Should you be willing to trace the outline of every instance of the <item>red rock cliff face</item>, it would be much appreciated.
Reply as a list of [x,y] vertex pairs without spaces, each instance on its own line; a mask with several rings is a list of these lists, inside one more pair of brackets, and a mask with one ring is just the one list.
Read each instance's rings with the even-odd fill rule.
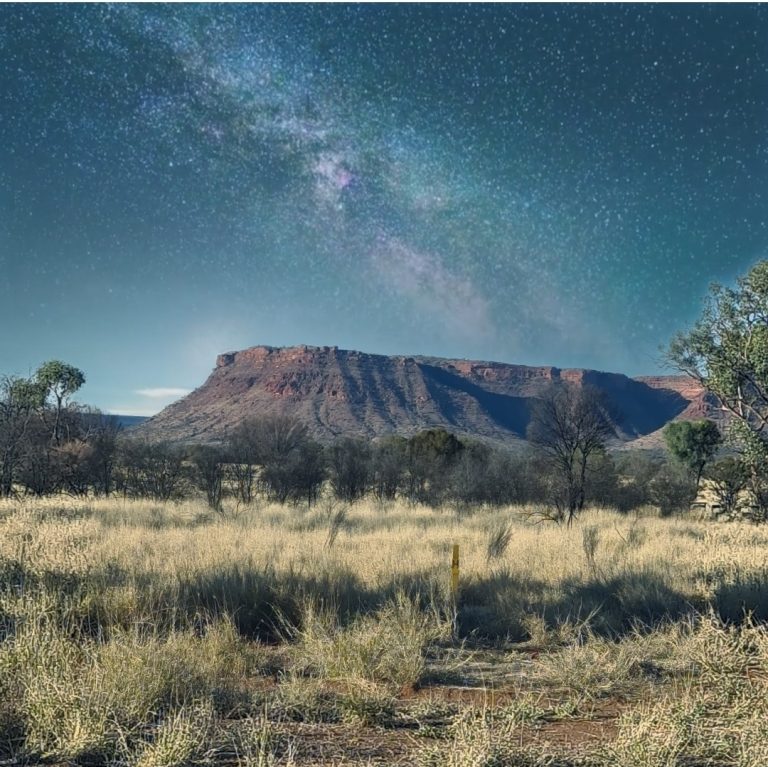
[[214,370],[203,385],[141,426],[139,431],[153,438],[180,441],[219,441],[245,417],[264,414],[291,414],[306,423],[315,437],[325,442],[341,435],[373,437],[396,433],[406,435],[437,425],[461,434],[514,444],[524,437],[532,400],[552,381],[561,380],[600,388],[612,402],[617,413],[616,432],[619,439],[627,440],[654,433],[674,417],[698,417],[708,406],[697,389],[676,377],[633,379],[618,374],[438,358],[375,355],[329,347],[301,346],[286,348],[260,346],[219,355]]

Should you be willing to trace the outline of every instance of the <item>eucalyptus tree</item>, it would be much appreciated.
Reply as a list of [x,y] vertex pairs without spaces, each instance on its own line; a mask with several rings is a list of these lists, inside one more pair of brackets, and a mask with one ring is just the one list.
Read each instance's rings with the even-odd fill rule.
[[722,442],[722,436],[717,424],[710,420],[704,419],[696,421],[673,421],[664,428],[663,435],[669,452],[676,461],[685,467],[698,489],[705,468],[715,455]]
[[85,375],[80,369],[58,360],[51,360],[42,364],[35,373],[35,380],[45,393],[46,398],[52,399],[54,408],[54,424],[52,434],[52,441],[58,445],[60,438],[60,430],[62,413],[70,397],[80,389],[85,382]]
[[727,287],[717,284],[712,285],[701,316],[690,331],[678,333],[671,342],[666,353],[667,361],[674,367],[698,382],[716,401],[721,411],[727,415],[730,423],[729,435],[740,449],[752,475],[754,491],[768,507],[768,494],[765,489],[768,472],[768,259],[754,265],[747,274],[737,279],[735,287]]

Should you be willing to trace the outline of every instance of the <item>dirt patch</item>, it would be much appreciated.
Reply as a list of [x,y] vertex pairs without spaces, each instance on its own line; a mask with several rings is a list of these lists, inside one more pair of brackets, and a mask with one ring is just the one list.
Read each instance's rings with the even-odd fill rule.
[[[400,690],[389,713],[375,723],[325,722],[320,723],[276,721],[273,726],[286,758],[296,765],[413,765],[419,763],[420,755],[429,749],[450,748],[455,719],[471,709],[482,715],[515,723],[517,746],[556,756],[566,765],[572,759],[584,759],[615,738],[618,718],[630,704],[624,698],[580,699],[563,691],[536,688],[535,666],[540,651],[503,649],[447,650],[442,656],[430,659],[425,680],[421,685]],[[253,685],[266,697],[279,686],[279,677],[266,676]],[[322,686],[330,693],[338,695],[349,689],[348,685],[328,682]]]

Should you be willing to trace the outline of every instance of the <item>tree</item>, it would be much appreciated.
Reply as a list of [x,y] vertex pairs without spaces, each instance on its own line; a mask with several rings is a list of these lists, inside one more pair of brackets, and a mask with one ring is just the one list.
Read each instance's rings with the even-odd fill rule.
[[532,500],[530,483],[533,473],[529,471],[526,458],[523,454],[514,454],[504,449],[491,447],[490,445],[470,440],[463,440],[464,448],[458,455],[450,471],[448,494],[451,500],[462,506],[483,503],[497,505],[526,502]]
[[348,438],[343,438],[333,444],[329,450],[330,481],[335,495],[340,500],[352,502],[362,497],[368,489],[371,475],[371,450],[369,444],[362,439]]
[[5,377],[0,382],[0,497],[12,496],[20,464],[22,450],[35,413],[44,404],[44,392],[35,380],[15,377]]
[[151,442],[135,438],[123,440],[120,444],[119,458],[120,462],[119,488],[127,496],[160,500],[168,500],[182,496],[184,488],[183,455],[177,447],[164,442]]
[[709,488],[716,498],[721,508],[721,513],[730,516],[736,511],[743,492],[748,485],[750,473],[748,467],[739,459],[733,456],[728,456],[713,464],[706,473]]
[[714,398],[722,412],[728,416],[729,424],[727,435],[730,441],[737,446],[750,473],[749,487],[758,507],[758,516],[768,517],[768,362],[768,260],[759,261],[745,276],[738,278],[734,289],[712,284],[701,316],[690,331],[678,333],[671,341],[666,354],[668,363],[695,380]]
[[53,484],[61,490],[76,496],[86,496],[92,486],[92,479],[89,469],[90,460],[93,452],[93,447],[87,439],[77,437],[71,439],[52,449]]
[[373,447],[371,462],[372,481],[374,494],[378,500],[394,500],[403,485],[403,479],[408,465],[408,442],[404,437],[396,436],[387,436],[376,442]]
[[239,500],[243,503],[248,504],[252,502],[254,482],[256,478],[256,467],[260,460],[259,431],[259,424],[252,418],[246,418],[232,432],[229,439],[229,450],[231,462],[229,466],[229,471],[235,483]]
[[324,451],[321,445],[312,439],[306,439],[298,448],[295,453],[295,458],[291,475],[291,487],[290,496],[293,501],[306,500],[309,507],[316,501],[326,478],[326,464]]
[[487,444],[471,441],[466,443],[454,462],[450,472],[448,494],[455,503],[465,506],[489,501],[492,494],[501,490],[499,486],[493,485],[488,474],[491,462],[492,450]]
[[[17,477],[18,481],[27,492],[40,497],[54,492],[61,487],[61,467],[57,450],[58,446],[51,442],[52,434],[50,426],[46,421],[44,408],[36,408],[28,423],[23,440]],[[71,469],[71,456],[60,456],[68,463]]]
[[697,494],[696,488],[692,475],[680,464],[668,462],[659,468],[658,472],[653,477],[650,484],[650,499],[659,509],[662,516],[668,516],[672,514],[688,511]]
[[57,360],[52,360],[42,364],[36,372],[35,379],[45,392],[45,396],[54,399],[55,417],[52,439],[57,445],[60,440],[61,415],[67,401],[74,393],[80,389],[85,382],[85,374],[80,370],[73,366]]
[[97,411],[91,413],[88,440],[91,450],[87,458],[87,469],[94,492],[98,495],[109,496],[113,490],[115,466],[117,457],[118,439],[121,429],[118,419],[113,416],[103,415]]
[[698,382],[714,397],[723,411],[729,414],[735,428],[734,436],[745,450],[745,458],[752,469],[763,469],[768,463],[768,260],[757,263],[745,276],[739,278],[735,288],[727,288],[717,284],[712,285],[701,317],[689,332],[677,334],[670,343],[666,355],[667,361],[674,367]]
[[630,450],[617,457],[616,469],[619,479],[614,504],[621,511],[628,511],[636,509],[653,502],[652,483],[663,467],[661,461],[653,455],[643,450]]
[[526,436],[552,471],[550,495],[555,505],[560,520],[566,520],[569,526],[585,504],[588,466],[591,457],[605,449],[606,442],[613,432],[607,404],[598,390],[589,386],[576,386],[566,383],[555,383],[546,389],[534,404]]
[[442,428],[434,428],[421,431],[408,440],[408,493],[411,499],[434,505],[442,501],[451,469],[464,447],[456,436]]
[[590,479],[585,488],[586,501],[591,504],[606,507],[612,507],[622,510],[626,510],[623,506],[623,498],[620,491],[620,480],[616,463],[612,455],[604,450],[594,451],[588,460],[587,471]]
[[673,421],[664,428],[663,433],[667,448],[672,457],[688,470],[698,489],[706,465],[713,458],[722,442],[722,436],[718,427],[713,421],[704,419],[696,421]]
[[268,415],[250,419],[250,427],[253,431],[252,439],[256,447],[259,460],[262,464],[281,460],[297,449],[308,437],[307,427],[294,417],[287,415]]
[[288,501],[297,503],[305,499],[309,505],[316,500],[325,478],[325,464],[322,446],[306,436],[302,441],[296,442],[286,454],[279,459],[270,459],[263,465],[261,479],[270,498],[281,503]]
[[195,445],[190,450],[189,457],[192,469],[192,483],[205,494],[208,506],[215,511],[221,512],[221,504],[223,492],[223,484],[225,463],[224,455],[219,448],[208,445]]
[[310,438],[307,427],[294,417],[287,415],[267,415],[249,418],[235,433],[234,445],[240,452],[242,486],[246,496],[249,492],[248,466],[257,463],[261,466],[260,479],[262,486],[270,498],[282,503],[289,500],[296,502],[305,498],[310,504],[316,499],[325,477],[325,464],[322,448]]

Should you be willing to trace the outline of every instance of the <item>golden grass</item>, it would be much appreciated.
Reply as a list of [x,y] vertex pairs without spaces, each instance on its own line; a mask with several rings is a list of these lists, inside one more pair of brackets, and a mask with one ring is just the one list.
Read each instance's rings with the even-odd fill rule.
[[[764,554],[768,541],[768,527],[623,516],[607,510],[590,510],[570,529],[527,521],[524,508],[482,509],[467,513],[398,504],[357,503],[348,511],[342,530],[330,548],[327,544],[329,520],[327,509],[266,505],[221,517],[209,515],[201,503],[158,504],[154,502],[94,499],[84,501],[57,498],[21,502],[0,501],[0,559],[19,563],[29,575],[56,573],[84,579],[107,579],[118,572],[124,601],[131,602],[134,590],[150,585],[156,589],[199,578],[212,584],[223,571],[287,576],[305,582],[345,576],[353,578],[359,591],[388,598],[396,585],[429,584],[437,594],[446,596],[452,544],[461,545],[461,583],[465,592],[502,575],[508,582],[535,583],[550,595],[591,583],[632,576],[652,578],[696,606],[712,600],[726,587],[748,589],[749,584],[763,581],[768,567]],[[507,547],[498,557],[487,559],[488,541],[501,522],[509,522],[511,535]],[[599,532],[593,560],[584,551],[583,530],[587,526]]]
[[[716,764],[755,767],[766,759],[768,736],[761,727],[768,672],[768,640],[756,620],[767,618],[768,526],[659,518],[651,512],[626,516],[607,510],[588,510],[572,529],[537,523],[523,508],[456,510],[363,501],[351,506],[340,521],[330,503],[310,508],[260,504],[215,515],[195,500],[172,505],[141,501],[54,499],[0,503],[0,702],[0,752],[73,760],[96,759],[120,764],[181,765],[228,749],[251,755],[241,763],[281,764],[281,755],[271,750],[270,716],[309,722],[341,721],[380,725],[397,720],[397,691],[416,688],[426,675],[429,657],[447,644],[478,639],[523,641],[542,654],[529,675],[530,686],[558,691],[569,700],[593,701],[608,697],[632,698],[649,685],[660,685],[664,694],[625,713],[612,751],[594,757],[594,765],[677,765],[690,756]],[[449,764],[535,763],[519,749],[510,757],[504,744],[530,718],[531,687],[509,715],[461,710],[446,732]],[[235,716],[250,723],[252,745],[223,745],[221,722]],[[460,593],[455,601],[449,591],[452,544],[461,551]],[[288,644],[276,670],[272,655],[254,639]],[[277,670],[274,690],[251,689]],[[419,759],[435,764],[441,749],[427,748]]]

